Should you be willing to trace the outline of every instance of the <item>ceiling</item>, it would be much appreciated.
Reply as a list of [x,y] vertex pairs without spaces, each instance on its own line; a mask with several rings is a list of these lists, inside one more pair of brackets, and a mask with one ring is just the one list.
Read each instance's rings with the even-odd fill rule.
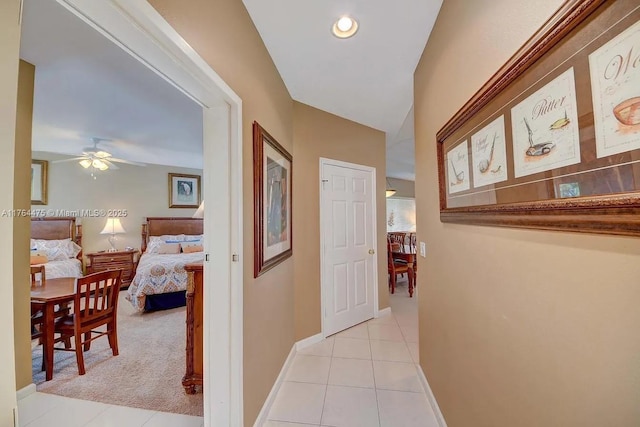
[[[387,176],[414,180],[413,93],[413,74],[443,0],[397,0],[392,3],[384,0],[270,0],[243,0],[293,99],[385,132],[387,143]],[[33,137],[32,150],[77,155],[96,137],[111,139],[100,143],[100,147],[117,157],[140,162],[198,168],[202,168],[202,113],[200,107],[124,51],[52,0],[25,0],[21,46],[21,58],[36,65]],[[330,28],[336,19],[348,13],[359,21],[359,30],[352,38],[341,40],[331,35]]]

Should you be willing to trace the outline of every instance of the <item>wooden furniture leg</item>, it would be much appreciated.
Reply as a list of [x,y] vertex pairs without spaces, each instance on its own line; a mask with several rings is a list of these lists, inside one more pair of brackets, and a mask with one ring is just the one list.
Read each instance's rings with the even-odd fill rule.
[[52,380],[53,370],[53,361],[54,357],[53,353],[54,335],[54,304],[45,304],[44,311],[44,320],[43,324],[44,328],[43,335],[43,356],[46,374],[46,381]]
[[408,264],[408,288],[410,297],[414,296],[413,295],[414,287],[415,274],[414,272],[413,265],[412,264]]

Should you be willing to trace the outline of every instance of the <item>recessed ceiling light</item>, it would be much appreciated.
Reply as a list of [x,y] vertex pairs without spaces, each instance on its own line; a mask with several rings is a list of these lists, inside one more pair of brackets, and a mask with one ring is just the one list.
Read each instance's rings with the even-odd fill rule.
[[357,32],[358,28],[358,24],[356,20],[352,18],[347,16],[343,16],[334,23],[332,27],[332,32],[336,37],[341,38],[348,38],[352,36]]

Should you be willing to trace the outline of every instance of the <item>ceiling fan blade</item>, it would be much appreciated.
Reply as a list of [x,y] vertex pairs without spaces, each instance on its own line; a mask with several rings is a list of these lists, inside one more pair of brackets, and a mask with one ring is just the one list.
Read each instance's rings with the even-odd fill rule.
[[108,160],[112,162],[116,162],[128,164],[132,165],[145,167],[146,165],[147,164],[131,161],[117,158],[109,157]]
[[117,170],[120,168],[115,165],[115,164],[110,161],[112,159],[106,160],[108,159],[100,159],[102,162],[106,164],[109,168],[110,169]]
[[60,163],[64,162],[77,161],[82,160],[88,158],[85,156],[79,156],[81,157],[77,157],[65,159],[55,160],[50,163]]

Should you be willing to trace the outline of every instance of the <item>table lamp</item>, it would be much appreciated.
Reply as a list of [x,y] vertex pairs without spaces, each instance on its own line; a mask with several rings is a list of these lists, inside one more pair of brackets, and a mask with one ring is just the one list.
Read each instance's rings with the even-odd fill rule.
[[109,217],[103,229],[99,234],[108,234],[110,235],[108,239],[111,247],[108,251],[113,252],[117,251],[115,244],[116,238],[115,234],[122,234],[126,233],[120,222],[119,218],[113,218]]

